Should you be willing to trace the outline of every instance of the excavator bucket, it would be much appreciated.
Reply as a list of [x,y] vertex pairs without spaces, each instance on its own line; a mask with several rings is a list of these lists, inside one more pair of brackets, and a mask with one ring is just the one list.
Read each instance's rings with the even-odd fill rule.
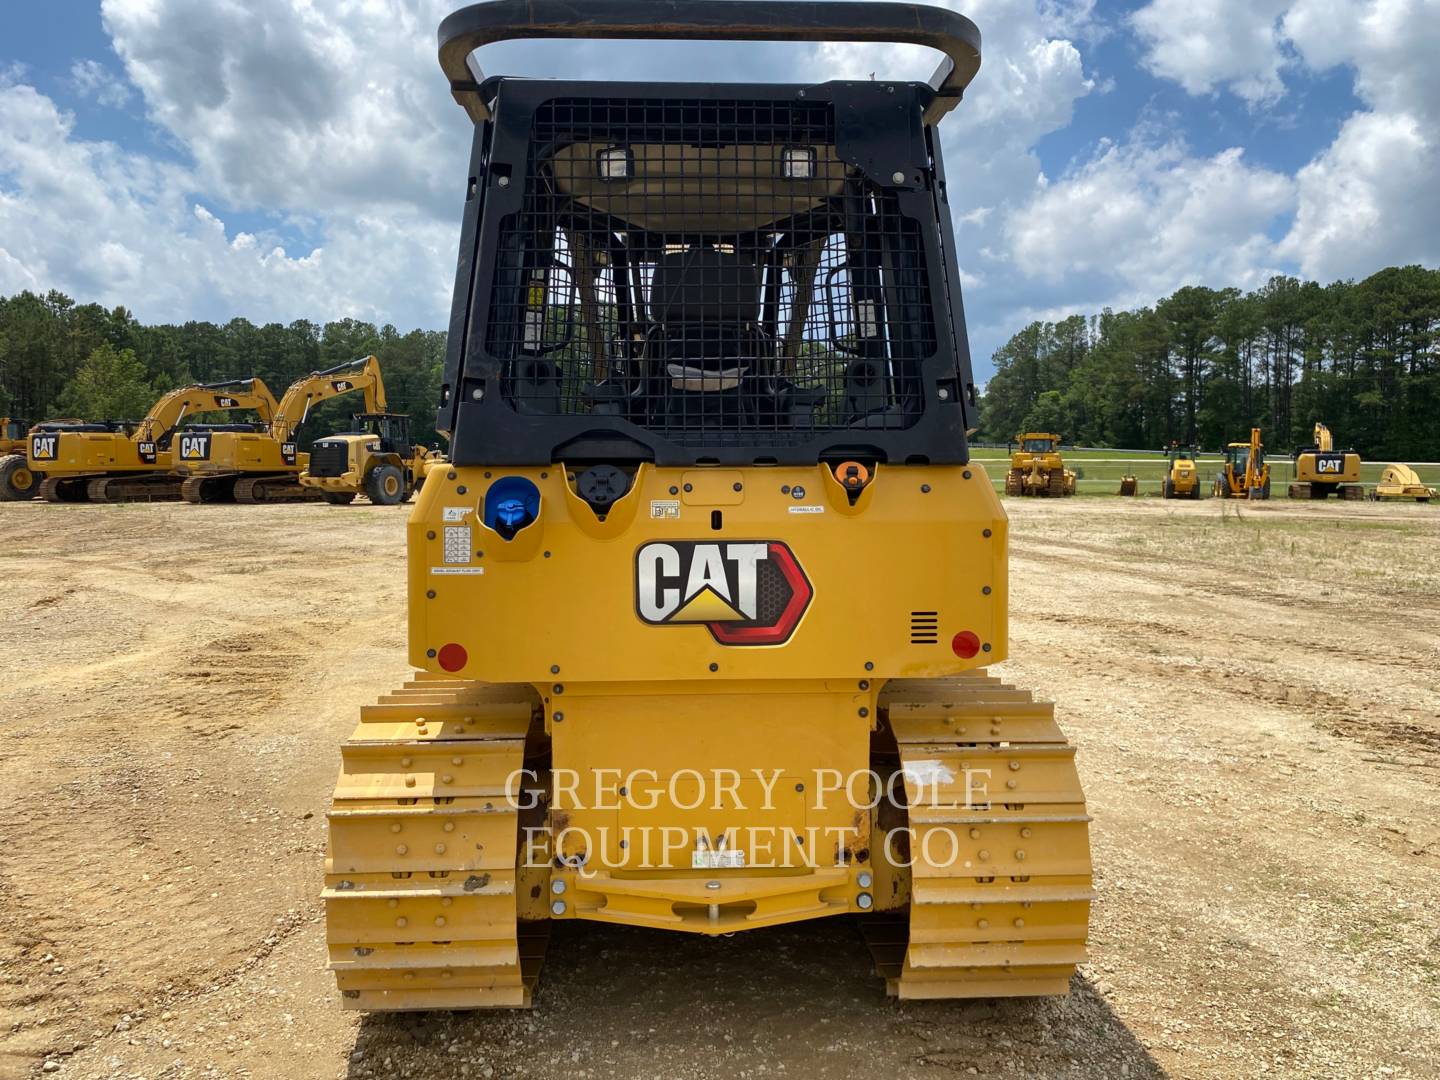
[[1127,475],[1122,477],[1118,494],[1122,496],[1135,496],[1138,492],[1138,478],[1132,475]]

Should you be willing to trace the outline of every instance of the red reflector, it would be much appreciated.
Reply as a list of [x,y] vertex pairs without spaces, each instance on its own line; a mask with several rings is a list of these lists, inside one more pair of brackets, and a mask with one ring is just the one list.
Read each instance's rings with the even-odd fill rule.
[[967,630],[956,634],[952,641],[952,649],[957,656],[963,659],[971,659],[979,653],[981,644],[979,637],[974,633]]
[[468,662],[468,654],[464,647],[456,643],[450,643],[443,646],[438,653],[438,661],[441,668],[450,672],[460,671]]

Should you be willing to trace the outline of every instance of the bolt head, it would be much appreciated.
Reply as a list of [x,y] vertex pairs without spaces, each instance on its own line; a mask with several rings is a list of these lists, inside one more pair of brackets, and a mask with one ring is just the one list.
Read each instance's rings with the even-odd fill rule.
[[551,910],[554,915],[559,916],[564,915],[567,910],[567,906],[564,900],[555,900],[551,906]]
[[552,880],[551,888],[552,893],[559,895],[564,894],[568,885],[564,879],[557,878]]
[[906,177],[904,171],[896,171],[892,176],[892,181],[896,184],[901,184],[905,182]]
[[873,875],[868,871],[861,871],[857,876],[857,884],[863,889],[868,889],[871,885],[873,881]]
[[857,896],[856,902],[858,907],[862,910],[870,910],[873,906],[873,899],[869,893],[863,892]]

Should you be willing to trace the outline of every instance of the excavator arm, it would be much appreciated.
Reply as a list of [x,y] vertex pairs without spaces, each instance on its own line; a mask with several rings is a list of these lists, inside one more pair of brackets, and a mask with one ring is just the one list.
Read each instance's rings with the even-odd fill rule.
[[1317,422],[1314,427],[1313,436],[1316,449],[1321,452],[1332,452],[1334,448],[1333,436],[1326,425]]
[[378,357],[371,355],[360,361],[352,361],[321,372],[312,373],[294,382],[287,390],[276,409],[271,426],[272,438],[281,443],[292,440],[314,406],[328,399],[348,393],[363,392],[366,413],[382,413],[387,411],[385,391]]
[[207,384],[194,384],[168,392],[157,401],[133,434],[132,441],[139,443],[157,444],[166,442],[185,417],[200,413],[238,409],[253,409],[264,423],[272,423],[277,407],[276,401],[264,382],[257,378]]

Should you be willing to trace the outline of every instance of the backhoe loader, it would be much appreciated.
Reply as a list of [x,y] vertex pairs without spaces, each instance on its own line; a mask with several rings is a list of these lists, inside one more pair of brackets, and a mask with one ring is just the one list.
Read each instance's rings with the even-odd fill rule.
[[1167,469],[1162,481],[1162,496],[1166,499],[1175,499],[1182,498],[1196,500],[1201,499],[1201,487],[1194,447],[1182,447],[1173,442],[1167,453]]
[[409,416],[389,413],[362,414],[354,415],[355,430],[318,439],[312,446],[308,465],[298,478],[301,486],[319,491],[326,502],[335,505],[349,505],[360,494],[376,505],[394,505],[408,501],[423,484],[429,469],[446,462],[444,454],[409,441]]
[[[888,991],[905,999],[1064,994],[1085,951],[1092,886],[1087,810],[1071,747],[1046,705],[983,671],[1008,655],[1007,522],[1000,500],[965,439],[978,417],[938,126],[979,68],[979,31],[953,10],[909,4],[796,0],[499,0],[458,10],[440,25],[440,62],[452,94],[475,124],[450,334],[437,415],[452,461],[431,472],[408,522],[409,658],[420,674],[367,708],[343,750],[329,822],[324,891],[328,956],[345,1007],[364,1011],[528,1007],[552,923],[577,920],[719,937],[823,917],[857,916]],[[932,82],[851,80],[802,85],[536,80],[486,76],[471,53],[492,41],[567,38],[911,42],[947,54]]]
[[1260,428],[1252,428],[1249,443],[1233,442],[1227,445],[1221,470],[1216,476],[1213,487],[1213,496],[1221,498],[1245,498],[1251,500],[1269,500],[1271,487],[1269,465],[1265,460]]
[[175,470],[182,478],[181,495],[190,503],[236,502],[247,503],[312,501],[320,499],[320,491],[300,486],[299,477],[308,464],[309,455],[298,450],[297,436],[313,407],[326,400],[349,393],[363,393],[366,413],[385,412],[385,392],[378,358],[371,356],[301,377],[286,390],[267,425],[188,428],[179,435],[174,461]]
[[1017,448],[1012,452],[1005,484],[1005,495],[1019,495],[1049,497],[1073,496],[1076,492],[1077,476],[1074,472],[1065,468],[1060,449],[1060,435],[1048,433],[1024,433],[1016,437]]
[[172,445],[178,427],[185,417],[210,412],[251,409],[268,422],[276,406],[272,394],[260,379],[247,379],[182,387],[164,394],[140,422],[108,421],[81,424],[41,425],[28,435],[27,468],[45,474],[39,493],[49,502],[101,502],[168,501],[180,498],[180,481],[171,473]]
[[1358,500],[1364,497],[1364,488],[1360,485],[1361,459],[1355,451],[1335,451],[1333,436],[1326,425],[1316,422],[1313,431],[1314,445],[1297,449],[1294,456],[1295,481],[1288,486],[1288,498],[1324,499],[1333,493],[1347,500]]

